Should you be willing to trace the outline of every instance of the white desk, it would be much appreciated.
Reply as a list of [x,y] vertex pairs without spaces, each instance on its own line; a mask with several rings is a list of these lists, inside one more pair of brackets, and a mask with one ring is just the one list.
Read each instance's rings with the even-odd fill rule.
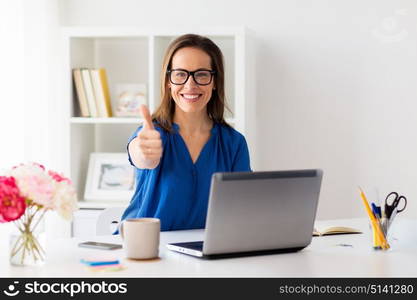
[[[395,229],[397,240],[392,242],[392,248],[386,252],[372,251],[368,224],[365,219],[357,219],[320,222],[316,225],[327,224],[334,224],[357,227],[363,230],[366,234],[319,237],[314,237],[311,245],[301,251],[294,253],[212,260],[205,260],[166,250],[166,243],[173,242],[201,240],[204,234],[203,230],[161,232],[160,258],[152,261],[133,261],[124,258],[123,250],[108,251],[80,248],[76,245],[83,240],[77,239],[60,239],[52,241],[47,246],[47,260],[44,266],[36,267],[21,267],[11,266],[8,261],[8,254],[2,244],[0,254],[0,277],[417,277],[417,220],[403,220],[399,217]],[[80,258],[94,256],[98,258],[108,256],[119,258],[126,269],[118,272],[91,272],[87,270],[79,263]],[[115,242],[120,243],[120,236],[102,236],[94,239],[98,241]],[[0,235],[0,240],[3,245],[7,237]],[[353,247],[340,246],[340,244],[351,244]]]

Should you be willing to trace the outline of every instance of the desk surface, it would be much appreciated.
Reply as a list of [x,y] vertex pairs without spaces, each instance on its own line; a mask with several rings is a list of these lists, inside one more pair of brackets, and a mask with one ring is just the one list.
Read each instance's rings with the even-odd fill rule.
[[[211,260],[205,260],[166,250],[166,243],[175,242],[201,240],[204,234],[203,230],[161,232],[160,254],[158,259],[150,261],[135,261],[124,258],[124,253],[122,249],[109,251],[80,248],[76,245],[83,240],[74,238],[58,239],[51,241],[47,246],[47,260],[43,266],[29,267],[17,267],[9,264],[7,251],[0,250],[0,277],[417,277],[417,220],[401,220],[393,230],[393,239],[390,251],[382,252],[372,250],[368,222],[364,219],[352,219],[316,222],[318,227],[330,225],[351,226],[364,230],[364,234],[314,237],[311,244],[301,251],[294,253]],[[98,257],[114,257],[119,258],[126,269],[118,272],[90,272],[79,262],[82,257]],[[96,236],[94,241],[113,242],[120,243],[120,236]],[[1,235],[2,244],[7,240],[7,236]],[[352,246],[343,246],[339,244],[347,244]]]

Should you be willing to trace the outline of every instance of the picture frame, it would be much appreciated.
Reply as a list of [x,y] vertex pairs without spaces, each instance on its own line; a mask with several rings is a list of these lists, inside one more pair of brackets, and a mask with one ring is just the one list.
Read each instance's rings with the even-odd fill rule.
[[130,201],[134,193],[135,187],[135,176],[134,167],[129,163],[127,153],[115,153],[93,152],[90,156],[85,189],[84,197],[86,201],[126,201]]
[[135,117],[139,118],[141,116],[139,108],[140,108],[141,104],[147,105],[147,88],[146,84],[140,83],[119,83],[115,85],[116,103],[114,113],[116,117]]

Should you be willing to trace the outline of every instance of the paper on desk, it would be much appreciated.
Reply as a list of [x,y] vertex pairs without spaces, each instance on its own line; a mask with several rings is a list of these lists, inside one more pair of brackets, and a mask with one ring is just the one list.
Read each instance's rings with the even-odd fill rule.
[[121,271],[126,269],[126,267],[120,264],[116,264],[118,265],[111,265],[93,266],[86,266],[86,269],[91,272],[112,272]]
[[92,257],[85,257],[80,260],[80,263],[85,265],[87,270],[93,272],[106,272],[119,271],[124,269],[126,268],[122,265],[121,265],[119,260],[117,257],[109,256],[102,256],[104,257],[97,256]]

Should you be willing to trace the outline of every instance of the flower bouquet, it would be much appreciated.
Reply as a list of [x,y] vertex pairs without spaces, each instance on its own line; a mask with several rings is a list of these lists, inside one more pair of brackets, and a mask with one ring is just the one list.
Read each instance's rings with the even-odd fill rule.
[[77,209],[77,198],[75,189],[73,188],[71,180],[51,170],[46,170],[44,166],[36,163],[28,163],[14,167],[6,173],[6,176],[0,176],[0,223],[10,222],[12,221],[16,224],[19,234],[11,239],[10,260],[12,264],[21,265],[34,265],[43,263],[45,258],[45,252],[37,234],[41,223],[46,212],[50,210],[55,211],[64,218],[68,220],[72,218],[73,211]]

